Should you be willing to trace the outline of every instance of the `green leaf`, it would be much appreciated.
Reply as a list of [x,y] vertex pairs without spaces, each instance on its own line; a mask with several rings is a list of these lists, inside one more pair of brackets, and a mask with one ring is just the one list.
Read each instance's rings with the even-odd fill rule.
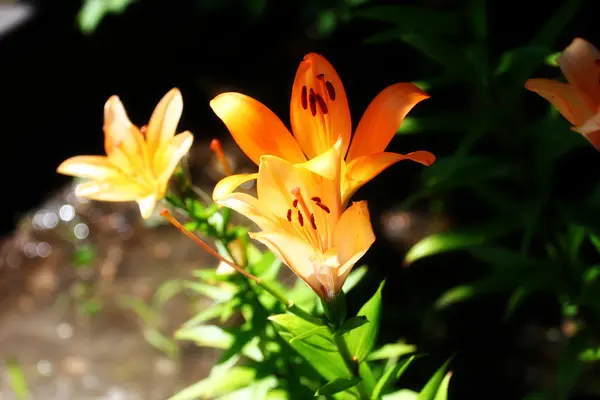
[[382,281],[375,294],[362,306],[357,315],[366,317],[370,323],[361,326],[349,332],[346,337],[348,346],[351,354],[357,358],[359,362],[363,362],[373,349],[379,329],[381,316],[382,289],[386,281]]
[[459,33],[460,23],[459,13],[453,12],[446,12],[442,13],[430,10],[426,8],[404,5],[379,5],[359,10],[352,13],[354,17],[394,23],[399,26],[395,31],[397,35],[409,32],[421,32],[437,34],[448,34],[453,35]]
[[252,265],[251,266],[251,270],[254,275],[262,279],[271,281],[276,279],[279,272],[282,264],[280,260],[271,252],[265,252],[262,256],[259,261]]
[[445,377],[448,366],[453,358],[453,356],[442,365],[429,380],[424,387],[420,392],[416,400],[438,400],[437,398],[438,392],[442,386]]
[[467,15],[471,28],[473,35],[476,39],[481,40],[485,39],[487,35],[487,13],[486,0],[469,0],[468,2]]
[[445,376],[442,382],[439,387],[435,397],[434,400],[447,400],[448,398],[448,393],[449,383],[452,375],[451,371],[445,375]]
[[[236,335],[232,334],[217,326],[213,325],[206,325],[190,328],[183,328],[175,332],[174,337],[179,340],[186,340],[193,341],[198,347],[209,347],[227,350],[231,349],[236,344]],[[255,337],[255,340],[251,340],[246,343],[240,351],[240,353],[247,357],[256,361],[263,361],[262,351],[257,347],[258,337]]]
[[[310,322],[289,313],[270,316],[268,319],[272,321],[279,335],[285,340],[325,379],[329,381],[342,377],[350,377],[350,374],[334,343],[333,338],[328,330],[314,330],[321,326]],[[313,335],[297,340],[291,340],[302,335],[309,331],[313,331]]]
[[233,392],[243,387],[248,386],[253,383],[256,377],[256,370],[252,368],[244,366],[231,366],[239,360],[236,358],[227,363],[216,365],[211,371],[210,375],[206,378],[197,382],[169,398],[169,400],[196,400],[200,398],[214,398],[229,393]]
[[95,247],[92,245],[85,245],[81,246],[78,246],[75,250],[72,257],[72,261],[75,268],[87,267],[93,262],[96,257],[97,252]]
[[421,34],[410,32],[401,35],[400,39],[409,45],[415,48],[434,61],[445,67],[449,73],[454,73],[458,71],[463,70],[460,76],[466,80],[472,75],[471,70],[471,66],[467,64],[463,55],[463,49],[444,37],[426,32]]
[[590,240],[592,244],[595,248],[598,253],[600,253],[600,237],[594,234],[590,234],[589,237]]
[[518,226],[519,221],[504,219],[491,221],[481,225],[468,228],[463,228],[452,231],[440,232],[427,236],[419,241],[409,250],[405,256],[404,263],[409,264],[414,262],[419,259],[446,252],[469,248],[481,245],[493,239],[507,234]]
[[527,78],[524,74],[529,74],[535,67],[542,64],[551,53],[550,49],[544,46],[526,45],[506,51],[502,54],[499,62],[494,74],[498,76],[509,73],[520,78],[516,83],[519,87],[523,84],[522,80]]
[[106,14],[112,13],[119,14],[123,13],[128,6],[136,0],[85,0],[77,16],[77,20],[80,30],[85,34],[90,34],[94,32]]
[[158,321],[159,315],[157,311],[156,311],[141,299],[137,297],[128,295],[124,295],[119,298],[119,303],[121,307],[125,308],[130,309],[135,312],[146,325],[155,325]]
[[202,295],[219,302],[223,302],[231,300],[236,293],[239,289],[237,286],[220,282],[218,286],[210,285],[198,282],[188,281],[184,281],[183,284],[186,289],[190,289]]
[[443,114],[438,114],[425,117],[416,118],[414,117],[406,117],[403,121],[396,133],[400,135],[405,134],[414,134],[434,131],[460,131],[465,129],[470,122],[470,116],[459,113],[445,113]]
[[216,400],[245,400],[249,399],[256,400],[273,400],[277,399],[282,400],[287,400],[287,397],[277,397],[271,396],[273,389],[277,387],[278,381],[276,377],[272,376],[269,376],[254,382],[248,386],[236,391],[226,394],[215,399]]
[[209,321],[218,317],[222,314],[225,308],[227,303],[217,303],[203,310],[187,321],[183,324],[182,328],[189,328],[194,327],[203,323]]
[[572,0],[562,3],[561,8],[557,8],[553,15],[546,23],[542,29],[538,30],[536,36],[532,39],[531,44],[552,47],[560,34],[566,25],[572,18],[579,8],[581,4],[581,0]]
[[413,353],[417,350],[416,346],[403,343],[396,343],[392,344],[386,344],[380,348],[372,352],[367,359],[370,360],[381,360],[385,359],[396,358],[408,354]]
[[6,371],[8,376],[8,380],[10,387],[16,396],[16,400],[25,400],[29,399],[29,391],[27,385],[21,366],[16,358],[12,357],[6,360]]
[[144,337],[148,343],[157,349],[165,353],[168,357],[173,359],[178,357],[179,353],[179,348],[176,342],[166,336],[153,327],[146,327],[143,331]]
[[160,309],[171,299],[180,293],[183,289],[183,284],[181,280],[175,279],[164,281],[157,289],[154,294],[152,299],[152,303],[155,308]]
[[338,328],[334,334],[334,336],[341,336],[348,332],[349,332],[370,322],[368,320],[365,316],[356,316],[347,320]]
[[342,288],[343,292],[347,294],[351,290],[355,287],[366,274],[368,272],[368,268],[365,264],[361,266],[353,269],[347,277],[344,283]]
[[426,186],[430,190],[434,190],[438,192],[446,191],[457,188],[473,186],[479,183],[508,176],[516,172],[514,165],[502,160],[481,156],[454,156],[437,159],[435,163],[424,171],[422,175]]
[[315,394],[315,397],[320,396],[318,395],[328,396],[344,391],[356,385],[360,382],[360,379],[354,377],[350,378],[339,378],[331,381],[325,384],[318,389]]
[[408,389],[402,389],[400,390],[387,395],[382,396],[382,400],[417,400],[418,396],[418,393]]
[[313,335],[321,331],[328,331],[329,328],[326,326],[318,326],[314,328],[299,335],[293,337],[289,342],[291,344],[296,341],[298,340],[302,340],[308,338]]
[[405,360],[401,361],[392,367],[387,369],[377,383],[373,391],[372,398],[375,399],[379,399],[383,393],[388,390],[391,385],[404,373],[415,357],[413,356]]

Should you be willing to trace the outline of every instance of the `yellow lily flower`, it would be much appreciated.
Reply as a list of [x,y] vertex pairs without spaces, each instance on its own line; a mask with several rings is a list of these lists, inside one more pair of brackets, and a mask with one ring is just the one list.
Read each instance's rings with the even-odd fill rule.
[[593,45],[581,38],[576,38],[563,52],[557,60],[560,68],[565,76],[568,83],[545,79],[530,79],[525,83],[525,88],[537,93],[547,100],[573,125],[572,130],[581,134],[600,151],[600,53]]
[[115,202],[134,201],[138,203],[143,219],[150,217],[158,201],[164,197],[168,182],[181,158],[187,154],[193,142],[193,135],[188,131],[175,135],[183,107],[183,100],[179,90],[175,87],[165,95],[154,110],[147,127],[140,129],[131,123],[119,98],[115,96],[110,97],[104,108],[104,127],[106,156],[85,155],[72,157],[64,161],[57,169],[57,173],[89,179],[76,187],[75,195],[95,200]]
[[228,176],[216,185],[215,192],[218,204],[233,209],[246,216],[258,225],[262,231],[249,234],[252,238],[262,243],[302,279],[325,301],[332,301],[340,291],[345,280],[354,265],[366,252],[375,240],[366,201],[355,202],[344,211],[340,191],[342,142],[340,138],[333,147],[308,162],[297,164],[275,156],[261,155],[257,180],[257,198],[245,193],[222,193],[241,183],[239,175]]
[[340,183],[342,194],[342,204],[346,204],[351,196],[363,185],[391,165],[401,160],[412,160],[428,166],[434,162],[436,156],[426,151],[418,151],[407,154],[384,152],[408,112],[419,102],[430,96],[411,83],[398,83],[388,87],[378,94],[368,107],[359,123],[353,138],[350,112],[344,88],[335,68],[323,57],[313,52],[305,56],[298,69],[293,86],[290,106],[292,134],[275,114],[260,102],[244,94],[231,92],[218,95],[210,103],[211,108],[226,125],[236,142],[249,158],[257,164],[263,155],[273,155],[294,163],[301,163],[318,156],[332,147],[338,138],[342,137],[342,175]]

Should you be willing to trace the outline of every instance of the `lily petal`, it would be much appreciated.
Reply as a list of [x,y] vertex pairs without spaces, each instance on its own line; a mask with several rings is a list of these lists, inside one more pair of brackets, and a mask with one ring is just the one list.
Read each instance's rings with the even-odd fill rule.
[[416,104],[430,96],[412,83],[397,83],[382,90],[372,101],[361,118],[351,144],[346,160],[351,161],[362,156],[384,151],[394,136],[405,117]]
[[237,144],[252,161],[259,165],[261,155],[272,155],[284,158],[295,163],[302,162],[306,159],[296,141],[280,119],[268,108],[257,100],[243,94],[230,92],[218,95],[210,101],[210,106],[227,127]]
[[325,294],[315,274],[315,269],[312,260],[315,256],[314,250],[307,242],[300,240],[295,236],[283,233],[265,232],[249,233],[250,237],[264,244],[274,255],[288,266],[296,275],[307,283],[319,296],[324,298]]
[[331,148],[340,136],[342,137],[344,155],[349,145],[351,136],[351,118],[346,95],[342,82],[332,65],[322,56],[311,52],[305,56],[298,68],[293,86],[290,107],[291,124],[294,135],[300,146],[310,160]]
[[109,158],[115,149],[118,149],[128,156],[119,166],[126,171],[141,169],[148,163],[148,157],[145,142],[142,134],[136,126],[131,123],[121,101],[118,96],[111,96],[105,104],[104,111],[104,124],[103,128],[105,135],[105,149],[106,153]]
[[113,179],[102,181],[96,181],[94,180],[78,184],[75,190],[76,196],[94,200],[111,202],[134,201],[143,196],[138,186],[127,181],[123,178],[118,179]]
[[188,153],[193,143],[194,138],[190,131],[186,131],[180,134],[179,134],[172,138],[170,144],[161,152],[162,154],[160,158],[154,160],[155,171],[160,174],[159,181],[164,183],[169,180],[181,159]]
[[339,177],[342,158],[342,148],[343,144],[341,136],[336,143],[330,149],[303,163],[298,165],[299,166],[307,169],[329,180],[333,180]]
[[387,152],[375,153],[355,159],[346,165],[346,176],[347,178],[345,187],[342,187],[342,204],[346,204],[352,195],[363,185],[372,179],[388,167],[399,161],[405,160],[409,160],[417,162],[427,166],[431,165],[435,160],[435,156],[431,153],[427,151],[417,151],[407,154],[402,154]]
[[143,219],[148,219],[152,214],[156,206],[157,200],[157,196],[153,194],[137,200],[138,205]]
[[577,132],[582,134],[596,149],[600,150],[600,109],[595,115],[588,119],[585,123],[580,126],[574,127],[572,129]]
[[261,229],[267,231],[282,231],[283,224],[273,214],[269,209],[264,207],[257,199],[245,193],[233,193],[217,200],[216,203],[221,206],[227,207],[245,216],[255,223]]
[[558,59],[558,63],[569,83],[575,87],[580,91],[587,94],[596,104],[600,104],[600,87],[599,83],[600,75],[600,52],[591,44],[585,40],[580,38],[575,38],[572,42],[561,54]]
[[525,88],[537,93],[551,103],[561,114],[566,119],[573,125],[578,126],[583,124],[593,115],[594,111],[593,100],[584,93],[577,90],[574,86],[564,83],[547,79],[529,79],[525,84]]
[[177,88],[173,88],[160,100],[152,114],[147,127],[146,137],[150,154],[153,155],[162,147],[168,144],[174,136],[183,110],[183,100],[180,92]]
[[218,203],[222,199],[226,197],[232,193],[241,185],[249,181],[257,179],[259,173],[252,173],[250,174],[241,174],[231,175],[224,178],[219,181],[216,185],[213,191],[212,197],[214,201]]
[[375,236],[372,229],[369,212],[366,201],[354,202],[349,208],[344,211],[335,228],[334,237],[334,247],[337,251],[339,261],[341,265],[338,271],[338,282],[336,286],[337,291],[342,286],[346,277],[354,265],[368,250],[375,241]]
[[121,173],[105,156],[74,156],[62,162],[57,169],[58,173],[66,175],[97,180],[103,180],[116,178],[120,177]]
[[293,189],[299,187],[306,196],[307,192],[304,186],[307,182],[299,175],[299,170],[294,167],[294,164],[282,158],[266,155],[268,156],[261,156],[257,181],[257,198],[275,215],[281,218],[286,218],[287,211],[290,209],[294,199],[292,192]]

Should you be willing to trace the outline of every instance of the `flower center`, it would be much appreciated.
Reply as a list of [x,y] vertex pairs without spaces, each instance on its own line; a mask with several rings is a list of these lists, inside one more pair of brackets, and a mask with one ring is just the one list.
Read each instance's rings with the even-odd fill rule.
[[[316,196],[310,198],[311,203],[308,203],[303,196],[299,187],[295,187],[291,192],[294,198],[292,202],[292,207],[287,210],[286,219],[296,227],[296,228],[314,248],[320,249],[324,253],[324,244],[320,234],[327,232],[328,228],[325,222],[321,228],[325,231],[322,233],[317,225],[315,215],[310,206],[313,204],[327,214],[330,214],[330,208],[322,202],[321,198]],[[321,221],[327,221],[323,217]]]

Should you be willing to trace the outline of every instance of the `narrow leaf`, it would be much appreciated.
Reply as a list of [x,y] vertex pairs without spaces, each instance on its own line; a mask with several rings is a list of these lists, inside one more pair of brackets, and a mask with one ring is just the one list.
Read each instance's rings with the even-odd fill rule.
[[17,399],[20,400],[25,400],[29,399],[29,392],[25,378],[21,367],[18,362],[16,358],[9,358],[6,362],[6,366],[9,384]]
[[355,329],[349,332],[347,336],[347,341],[349,349],[352,355],[358,358],[359,362],[363,361],[373,349],[379,329],[381,314],[382,291],[385,281],[382,281],[378,289],[371,299],[367,301],[359,311],[357,316],[365,316],[370,322]]
[[415,358],[414,355],[408,359],[400,362],[395,365],[387,370],[380,379],[377,383],[373,391],[372,398],[375,399],[379,399],[384,392],[401,376]]
[[368,319],[364,316],[357,316],[349,319],[345,321],[335,333],[334,336],[340,336],[357,328],[365,324],[369,323]]
[[453,358],[452,356],[441,366],[429,380],[419,394],[417,400],[436,400],[437,393],[443,382],[445,377],[448,366]]
[[364,265],[357,268],[354,268],[347,277],[343,285],[342,289],[344,293],[347,293],[357,285],[360,281],[366,274],[368,270],[368,266]]
[[353,377],[351,378],[339,378],[331,381],[320,387],[315,394],[315,397],[321,395],[325,396],[329,396],[346,390],[356,385],[360,382],[360,379]]
[[374,351],[369,355],[368,360],[380,360],[394,358],[402,356],[408,354],[416,352],[416,346],[403,343],[395,343],[393,344],[387,344],[378,349]]

